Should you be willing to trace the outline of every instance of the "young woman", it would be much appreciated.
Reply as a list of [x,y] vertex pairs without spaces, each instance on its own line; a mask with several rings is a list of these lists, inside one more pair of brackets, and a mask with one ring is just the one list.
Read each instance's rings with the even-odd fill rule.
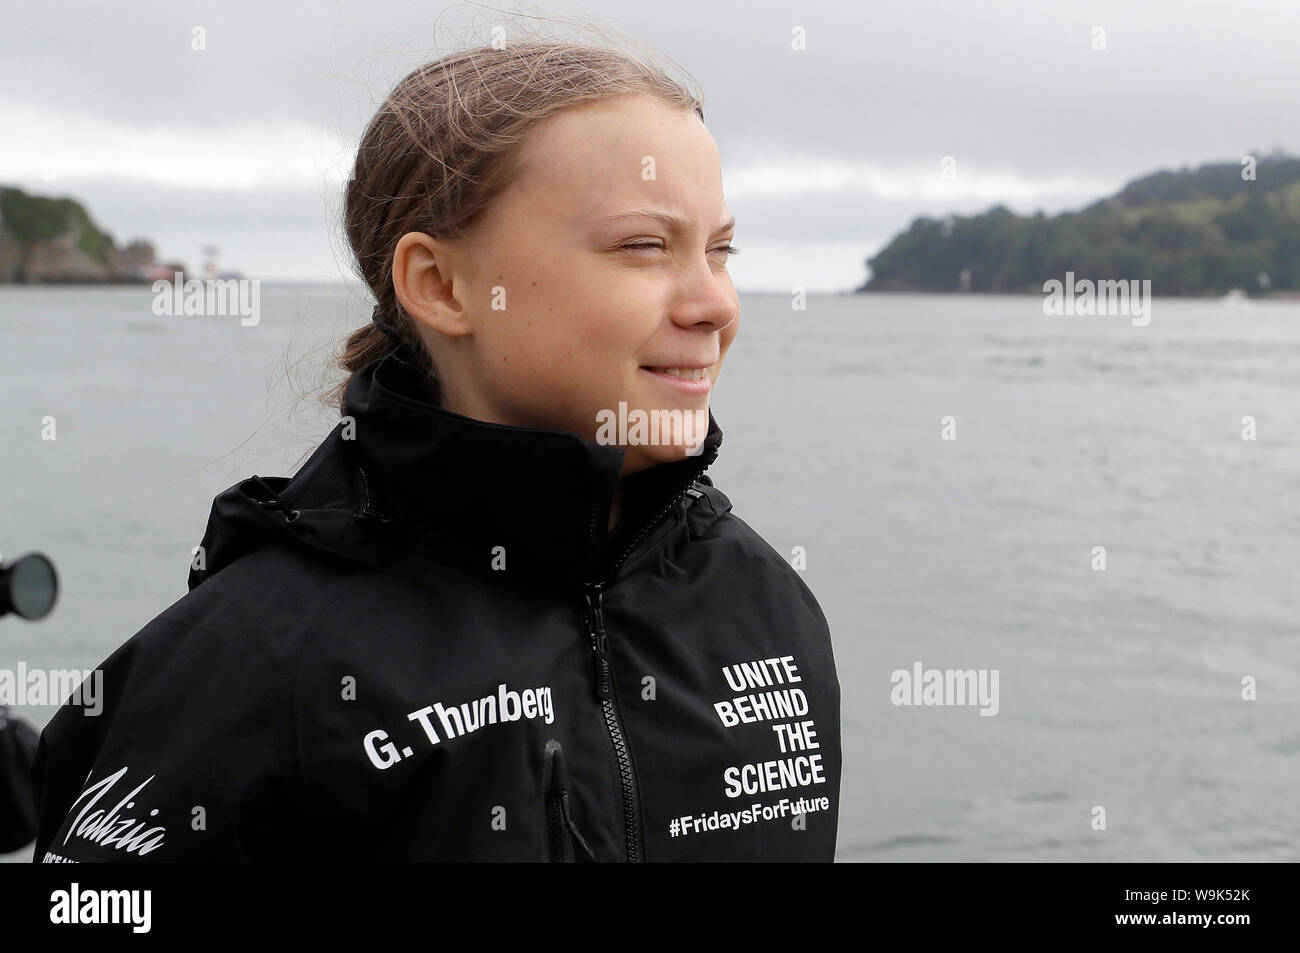
[[739,302],[726,268],[734,226],[724,201],[718,154],[697,99],[658,69],[611,47],[533,43],[453,54],[416,70],[396,87],[365,130],[346,195],[347,232],[363,277],[378,301],[372,321],[347,340],[339,423],[294,477],[250,478],[218,495],[189,576],[190,590],[105,661],[101,716],[65,706],[43,732],[33,771],[41,820],[35,860],[369,859],[610,861],[833,860],[840,800],[840,694],[826,619],[800,576],[742,520],[704,472],[717,456],[722,435],[707,406],[739,324]]

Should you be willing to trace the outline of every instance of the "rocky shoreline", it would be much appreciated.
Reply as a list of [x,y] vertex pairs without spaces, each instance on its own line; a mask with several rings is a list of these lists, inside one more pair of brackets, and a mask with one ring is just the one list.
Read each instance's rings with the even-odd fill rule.
[[187,273],[188,269],[180,262],[158,262],[155,246],[149,240],[135,239],[122,246],[96,225],[82,205],[71,198],[54,198],[29,194],[17,188],[0,187],[0,284],[114,284],[149,283],[160,278],[171,279],[176,272]]

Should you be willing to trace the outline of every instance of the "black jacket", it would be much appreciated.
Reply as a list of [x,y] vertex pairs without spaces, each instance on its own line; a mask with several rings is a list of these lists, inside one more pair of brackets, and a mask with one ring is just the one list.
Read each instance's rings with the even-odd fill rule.
[[13,715],[6,706],[0,704],[0,854],[16,851],[31,843],[36,833],[36,817],[29,777],[33,759],[38,743],[38,736],[35,730],[23,720]]
[[744,522],[703,472],[716,457],[722,434],[712,417],[702,453],[631,475],[625,482],[622,524],[607,540],[609,504],[625,451],[558,430],[509,427],[472,420],[435,407],[410,365],[393,355],[364,368],[349,385],[345,416],[294,477],[252,477],[218,495],[189,577],[190,590],[103,662],[103,712],[95,718],[67,705],[45,727],[32,769],[39,816],[36,861],[391,859],[552,861],[833,860],[840,804],[840,694],[826,619],[800,575]]

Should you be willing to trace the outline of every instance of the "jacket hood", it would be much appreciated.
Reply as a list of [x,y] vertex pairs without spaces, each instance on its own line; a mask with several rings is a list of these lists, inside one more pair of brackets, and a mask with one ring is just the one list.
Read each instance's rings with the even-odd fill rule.
[[[510,572],[542,583],[572,585],[605,577],[694,485],[712,488],[704,472],[717,457],[723,435],[711,412],[700,454],[631,474],[623,481],[622,520],[612,535],[606,532],[612,498],[626,451],[617,446],[596,444],[570,431],[506,426],[467,418],[439,407],[420,370],[398,351],[372,362],[352,377],[345,394],[346,414],[293,478],[251,476],[215,497],[202,543],[188,576],[191,590],[237,558],[273,540],[285,540],[329,556],[379,569],[397,544],[396,536],[416,536],[433,546],[437,557],[480,572],[490,571],[495,554],[503,553]],[[714,489],[710,523],[730,507],[723,495]]]

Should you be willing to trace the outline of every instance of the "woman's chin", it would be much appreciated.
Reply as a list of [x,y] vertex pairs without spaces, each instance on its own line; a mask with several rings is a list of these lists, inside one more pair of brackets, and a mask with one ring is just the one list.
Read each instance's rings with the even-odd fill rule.
[[596,442],[621,447],[633,458],[642,458],[650,465],[680,460],[687,456],[698,455],[708,431],[709,421],[709,405],[706,397],[698,401],[689,401],[687,406],[646,408],[654,405],[646,404],[629,407],[627,402],[619,402],[617,410],[602,411],[597,416]]
[[693,453],[691,445],[673,444],[657,444],[655,445],[633,446],[623,447],[628,455],[629,470],[640,470],[664,464],[674,463],[698,454],[697,447]]

